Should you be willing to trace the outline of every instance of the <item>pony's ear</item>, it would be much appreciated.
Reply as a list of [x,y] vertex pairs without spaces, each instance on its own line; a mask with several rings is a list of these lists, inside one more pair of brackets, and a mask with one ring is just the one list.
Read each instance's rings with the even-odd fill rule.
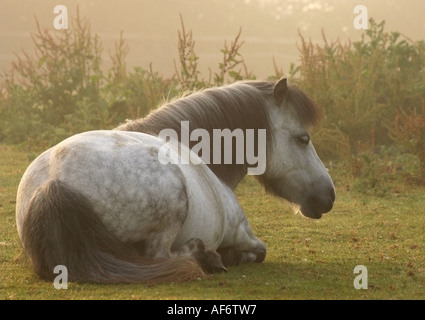
[[274,89],[273,95],[276,102],[278,104],[282,103],[286,96],[288,91],[287,81],[287,77],[283,77],[275,84]]

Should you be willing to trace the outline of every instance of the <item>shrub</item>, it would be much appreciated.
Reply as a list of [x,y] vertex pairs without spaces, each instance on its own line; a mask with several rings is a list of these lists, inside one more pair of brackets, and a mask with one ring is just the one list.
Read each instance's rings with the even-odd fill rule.
[[[127,73],[125,61],[128,45],[121,34],[114,51],[110,56],[113,65],[106,72],[102,66],[102,46],[98,35],[92,35],[89,20],[80,17],[78,11],[68,30],[55,31],[43,30],[36,19],[37,32],[32,37],[34,48],[34,55],[23,52],[12,65],[11,72],[2,75],[0,86],[0,141],[11,143],[19,143],[51,145],[75,133],[95,129],[108,129],[114,127],[127,118],[140,118],[158,106],[165,98],[169,99],[186,91],[222,84],[254,76],[248,72],[240,52],[243,42],[240,41],[241,30],[230,44],[224,42],[223,57],[212,79],[212,70],[208,80],[201,79],[197,67],[197,57],[194,50],[195,43],[192,39],[192,31],[186,31],[182,17],[178,42],[179,64],[175,63],[176,74],[167,80],[152,70],[152,65],[148,70],[137,66],[131,71]],[[242,73],[240,66],[244,68],[245,76]]]
[[397,110],[393,125],[388,125],[390,137],[402,148],[417,156],[420,168],[420,173],[416,180],[418,182],[425,185],[425,97],[422,101],[422,106],[420,110],[411,108],[407,110]]
[[101,45],[99,37],[91,35],[89,22],[77,15],[77,19],[72,23],[71,29],[53,32],[42,30],[37,20],[37,32],[31,36],[34,44],[34,54],[22,53],[12,65],[12,73],[3,75],[2,83],[1,110],[2,114],[0,138],[9,142],[16,143],[25,141],[27,137],[37,136],[50,142],[82,129],[86,130],[98,126],[108,118],[107,109],[107,103],[101,95],[101,89],[105,79],[101,66]]
[[178,80],[182,92],[215,86],[219,86],[236,81],[257,78],[248,69],[242,56],[240,50],[244,42],[240,40],[242,29],[240,29],[238,33],[232,41],[228,44],[227,40],[224,41],[223,49],[220,50],[223,55],[222,61],[218,63],[218,67],[216,71],[209,70],[209,79],[201,78],[201,74],[198,68],[198,62],[199,58],[195,51],[195,43],[191,30],[187,31],[186,30],[182,16],[180,14],[181,26],[181,30],[178,31],[178,45],[179,65],[174,60],[175,70],[175,76]]
[[424,56],[425,42],[414,42],[396,32],[388,33],[384,31],[385,22],[377,23],[371,18],[369,27],[359,41],[343,43],[339,41],[329,42],[323,32],[323,46],[307,41],[300,33],[301,43],[299,48],[301,56],[301,62],[299,66],[291,66],[290,77],[296,77],[299,84],[323,107],[325,118],[323,124],[324,128],[338,132],[349,141],[349,147],[354,153],[358,152],[357,146],[368,143],[371,149],[380,144],[388,144],[392,142],[387,130],[384,124],[386,120],[393,120],[398,108],[419,107],[425,92],[425,61]]

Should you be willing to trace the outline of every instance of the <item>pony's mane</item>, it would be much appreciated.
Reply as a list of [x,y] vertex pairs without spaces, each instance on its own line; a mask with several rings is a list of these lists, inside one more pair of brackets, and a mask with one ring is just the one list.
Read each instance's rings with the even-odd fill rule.
[[[133,120],[128,120],[115,130],[136,131],[156,135],[163,129],[172,129],[178,133],[180,141],[181,121],[189,121],[190,131],[199,128],[206,129],[212,138],[214,129],[228,129],[233,130],[239,128],[243,130],[250,129],[266,129],[267,143],[267,151],[272,139],[269,116],[266,106],[273,96],[274,82],[266,81],[245,81],[230,85],[202,90],[169,102],[152,112],[144,118]],[[296,114],[304,125],[309,126],[315,124],[320,116],[319,110],[312,100],[307,97],[303,92],[294,86],[288,86],[287,100],[292,106]],[[215,164],[211,162],[209,166],[216,175],[230,187],[234,187],[246,173],[246,165],[233,164],[229,165]],[[188,146],[191,148],[196,142]]]
[[264,106],[267,102],[257,87],[243,82],[223,87],[218,87],[201,90],[173,100],[165,104],[152,112],[144,118],[133,120],[129,120],[117,129],[122,130],[139,131],[156,135],[163,129],[168,128],[180,132],[181,121],[190,121],[190,129],[202,128],[210,132],[214,129],[220,129],[227,128],[231,129],[239,128],[244,129],[251,128],[249,129],[269,128],[269,122],[268,115]]

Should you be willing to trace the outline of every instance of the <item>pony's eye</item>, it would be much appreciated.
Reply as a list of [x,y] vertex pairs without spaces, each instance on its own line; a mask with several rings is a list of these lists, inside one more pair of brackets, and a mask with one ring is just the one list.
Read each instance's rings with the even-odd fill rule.
[[308,134],[304,134],[302,135],[296,137],[296,138],[299,143],[304,145],[308,145],[310,141],[310,136]]

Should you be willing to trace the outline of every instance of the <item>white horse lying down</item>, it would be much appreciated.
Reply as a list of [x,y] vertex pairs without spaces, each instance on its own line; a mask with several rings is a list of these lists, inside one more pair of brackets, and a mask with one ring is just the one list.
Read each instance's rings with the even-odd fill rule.
[[[252,161],[239,157],[241,150],[256,151],[258,162],[265,160],[265,171],[257,177],[267,190],[299,206],[301,212],[307,217],[318,218],[332,209],[335,196],[333,183],[326,169],[318,157],[310,140],[307,128],[318,120],[320,113],[314,103],[300,90],[287,84],[285,78],[277,82],[241,82],[229,86],[204,90],[165,105],[144,118],[127,122],[113,131],[91,131],[72,136],[46,151],[33,161],[24,174],[18,189],[16,211],[17,227],[24,248],[40,278],[51,280],[55,278],[54,267],[62,264],[68,268],[69,281],[111,283],[153,281],[177,281],[201,277],[207,272],[223,270],[228,266],[248,262],[261,262],[265,259],[266,249],[264,243],[255,237],[233,191],[236,186],[252,167]],[[184,139],[182,123],[189,124],[189,134],[200,128],[212,137],[217,129],[229,129],[237,139],[239,133],[250,129],[267,133],[263,141],[260,134],[250,147],[247,142],[246,149],[237,149],[237,143],[230,144],[231,150],[219,147],[225,159],[225,152],[233,151],[230,162],[221,163],[207,147],[218,148],[212,141],[204,141],[201,154],[192,149],[200,140]],[[162,132],[177,132],[178,138],[163,139]],[[261,157],[262,144],[267,144],[265,155]],[[159,161],[165,156],[170,162]],[[191,159],[187,165],[182,159]]]

